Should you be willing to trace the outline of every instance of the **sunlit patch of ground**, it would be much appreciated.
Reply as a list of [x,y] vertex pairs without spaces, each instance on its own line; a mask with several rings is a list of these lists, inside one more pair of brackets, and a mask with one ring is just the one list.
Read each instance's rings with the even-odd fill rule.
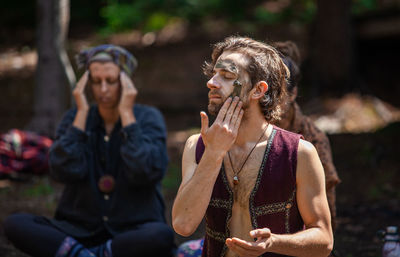
[[0,75],[11,74],[19,72],[22,70],[27,70],[32,72],[36,67],[38,57],[36,51],[35,51],[28,48],[22,51],[18,51],[14,49],[10,49],[5,52],[0,53]]
[[389,124],[400,120],[400,109],[397,108],[373,96],[366,95],[362,96],[358,94],[348,94],[340,98],[331,98],[324,101],[322,108],[328,110],[329,114],[317,114],[312,116],[317,127],[323,131],[330,134],[347,133],[360,133],[373,132]]

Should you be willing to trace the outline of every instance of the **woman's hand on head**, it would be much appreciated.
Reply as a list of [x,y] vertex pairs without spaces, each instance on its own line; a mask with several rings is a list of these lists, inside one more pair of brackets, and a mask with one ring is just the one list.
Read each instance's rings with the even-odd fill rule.
[[89,79],[89,71],[87,70],[82,76],[78,82],[77,83],[72,93],[76,103],[78,111],[86,111],[86,113],[89,109],[89,105],[86,97],[84,92],[85,90],[85,88]]
[[121,96],[119,104],[119,109],[120,113],[123,112],[128,111],[132,111],[135,101],[138,92],[133,82],[125,72],[121,71],[120,75],[121,87]]

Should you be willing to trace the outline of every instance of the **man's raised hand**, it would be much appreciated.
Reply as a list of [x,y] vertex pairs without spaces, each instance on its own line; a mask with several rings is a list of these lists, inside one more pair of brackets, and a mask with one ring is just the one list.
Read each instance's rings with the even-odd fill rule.
[[201,117],[201,135],[203,139],[204,145],[211,150],[224,155],[232,146],[236,139],[241,120],[243,116],[242,103],[237,96],[233,99],[229,97],[225,102],[219,112],[214,122],[210,128],[209,125],[209,120],[207,115],[204,111],[200,113]]

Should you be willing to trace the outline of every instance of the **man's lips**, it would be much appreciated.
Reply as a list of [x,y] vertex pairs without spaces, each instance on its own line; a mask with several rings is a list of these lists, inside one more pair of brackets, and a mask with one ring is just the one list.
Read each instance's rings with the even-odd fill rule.
[[221,96],[217,95],[209,95],[209,99],[221,99]]

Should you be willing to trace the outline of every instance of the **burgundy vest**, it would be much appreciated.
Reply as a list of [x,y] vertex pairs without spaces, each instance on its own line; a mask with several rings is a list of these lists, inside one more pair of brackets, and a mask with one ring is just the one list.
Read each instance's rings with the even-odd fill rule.
[[[304,224],[298,209],[296,199],[296,180],[297,152],[299,141],[302,136],[279,128],[275,126],[269,138],[256,182],[254,187],[250,195],[249,204],[251,220],[253,228],[269,228],[271,232],[277,234],[294,233],[304,229]],[[228,222],[232,215],[233,197],[233,193],[226,176],[223,164],[214,186],[210,202],[205,215],[206,225],[206,233],[202,255],[204,257],[220,257],[225,256],[227,249],[225,242],[226,238],[230,237],[230,232],[228,226]],[[199,163],[205,149],[204,144],[200,136],[196,148],[196,162]],[[262,257],[270,257],[285,256],[280,254],[270,253],[265,253]]]

